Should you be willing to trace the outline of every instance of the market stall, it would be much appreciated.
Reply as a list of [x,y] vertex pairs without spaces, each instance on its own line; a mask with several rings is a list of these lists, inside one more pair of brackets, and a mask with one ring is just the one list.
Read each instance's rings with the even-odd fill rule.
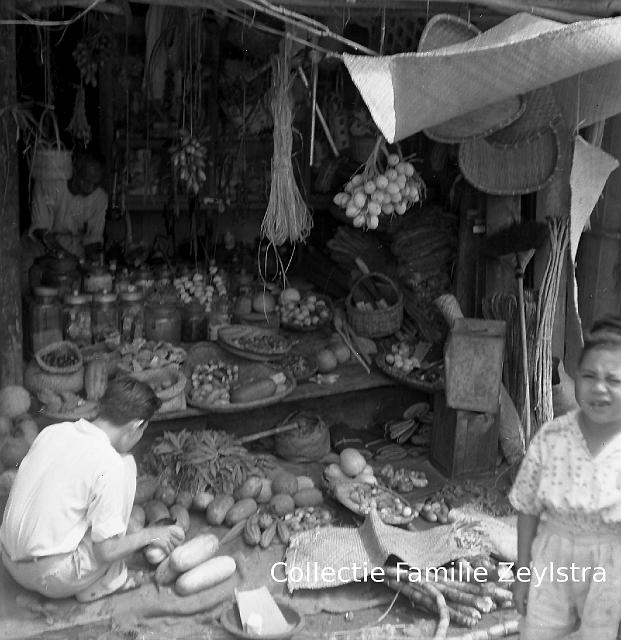
[[[516,517],[505,492],[535,432],[570,404],[555,403],[553,342],[564,300],[564,265],[572,278],[579,236],[617,160],[598,146],[594,131],[579,136],[577,130],[621,111],[614,76],[621,57],[618,18],[584,20],[557,7],[508,17],[489,12],[475,25],[469,16],[425,11],[358,13],[347,26],[266,3],[95,3],[74,2],[65,45],[48,35],[32,45],[41,64],[42,105],[22,102],[13,111],[28,164],[21,185],[53,206],[59,188],[73,178],[71,150],[100,146],[107,162],[105,234],[83,247],[64,227],[46,229],[53,238],[23,273],[23,379],[0,388],[0,504],[3,508],[18,467],[40,432],[58,421],[94,420],[110,382],[128,377],[147,383],[162,402],[135,452],[139,479],[127,532],[158,525],[182,528],[185,541],[169,554],[153,543],[131,556],[131,565],[149,577],[137,592],[113,596],[107,623],[120,632],[162,632],[163,619],[183,620],[186,637],[208,624],[215,637],[429,637],[500,638],[518,632],[511,586],[516,577],[502,565],[517,558]],[[24,626],[24,610],[41,617],[26,621],[30,633],[92,623],[101,612],[96,605],[40,604],[0,573],[12,601],[3,604],[6,638]],[[494,66],[504,67],[520,59],[519,71],[490,84]],[[555,189],[564,194],[549,212],[534,201]],[[68,80],[55,67],[63,55],[72,63]],[[571,184],[570,214],[558,215]],[[22,231],[36,239],[25,209]],[[67,18],[51,8],[45,18],[60,23]]]

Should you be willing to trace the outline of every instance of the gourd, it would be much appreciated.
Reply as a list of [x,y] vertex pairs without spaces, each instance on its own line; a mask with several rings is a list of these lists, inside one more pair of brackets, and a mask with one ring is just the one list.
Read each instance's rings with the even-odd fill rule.
[[295,503],[293,497],[287,494],[275,494],[270,501],[270,506],[273,513],[279,516],[283,516],[294,512],[295,508]]
[[207,523],[213,526],[221,525],[224,521],[227,512],[232,508],[235,503],[233,496],[222,494],[215,497],[213,501],[207,506],[206,513],[206,519]]
[[171,567],[170,556],[168,556],[162,560],[157,567],[154,578],[157,585],[163,586],[167,586],[173,583],[180,574]]
[[206,533],[200,534],[190,540],[175,548],[170,555],[171,568],[179,574],[192,569],[215,555],[219,547],[219,539],[213,534]]
[[87,399],[95,401],[99,401],[103,396],[107,388],[108,380],[108,371],[106,361],[100,358],[96,358],[87,363],[84,378],[84,386]]
[[321,491],[316,488],[309,488],[307,489],[303,489],[294,494],[293,499],[296,507],[313,507],[323,503],[323,496]]
[[233,557],[227,556],[218,556],[220,557],[211,558],[179,576],[175,584],[175,590],[178,594],[183,596],[193,594],[216,585],[225,580],[234,574],[236,570],[236,563]]
[[190,527],[190,516],[188,510],[180,504],[173,504],[169,509],[170,516],[175,522],[179,526],[187,533]]
[[225,521],[228,526],[232,526],[244,520],[256,512],[258,508],[258,506],[255,500],[251,498],[245,498],[240,500],[231,507],[226,514]]
[[29,445],[23,437],[8,437],[4,442],[0,451],[0,461],[4,467],[8,469],[18,467],[23,459],[29,451]]
[[166,518],[170,518],[170,513],[165,504],[158,500],[153,499],[148,501],[142,505],[146,516],[146,523],[149,525],[164,519]]

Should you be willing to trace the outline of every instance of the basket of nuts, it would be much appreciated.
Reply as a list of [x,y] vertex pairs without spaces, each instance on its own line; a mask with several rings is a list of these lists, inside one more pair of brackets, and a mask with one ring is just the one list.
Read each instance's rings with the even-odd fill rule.
[[384,523],[392,525],[405,525],[413,520],[416,514],[407,501],[397,493],[385,487],[358,482],[346,482],[333,484],[333,493],[336,500],[355,513],[366,516],[374,507]]
[[41,370],[49,373],[60,374],[65,374],[77,372],[83,367],[83,357],[77,345],[69,341],[59,341],[50,344],[42,348],[35,353],[35,361]]

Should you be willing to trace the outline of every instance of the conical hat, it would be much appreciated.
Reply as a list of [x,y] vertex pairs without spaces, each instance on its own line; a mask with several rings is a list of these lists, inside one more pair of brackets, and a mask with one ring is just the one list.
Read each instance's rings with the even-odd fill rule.
[[[446,143],[458,143],[474,137],[485,136],[505,127],[520,117],[526,106],[521,97],[517,95],[469,112],[430,128],[424,129],[425,134],[434,141]],[[430,19],[423,31],[419,42],[418,53],[447,48],[478,36],[482,33],[478,28],[458,17],[448,14],[438,14]]]

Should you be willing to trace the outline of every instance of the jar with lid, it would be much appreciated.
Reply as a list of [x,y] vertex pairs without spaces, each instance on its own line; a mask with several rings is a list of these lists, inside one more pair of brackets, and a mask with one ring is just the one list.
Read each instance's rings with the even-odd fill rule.
[[119,293],[119,324],[120,338],[122,343],[126,343],[131,342],[144,336],[144,323],[145,319],[144,304],[144,298],[142,292],[133,286],[130,290]]
[[104,266],[103,257],[98,263],[86,265],[83,280],[83,288],[86,293],[96,293],[113,290],[113,277],[111,272]]
[[198,301],[193,301],[183,306],[182,315],[182,342],[198,342],[206,339],[207,335],[207,326],[208,324],[207,315],[203,306]]
[[137,290],[137,286],[132,284],[128,270],[125,268],[119,273],[117,272],[114,284],[114,289],[117,294],[128,291]]
[[75,258],[66,256],[52,257],[47,264],[48,268],[43,272],[41,280],[43,286],[50,287],[58,289],[58,295],[61,299],[75,290],[80,290],[82,277],[78,268],[78,263]]
[[137,287],[141,288],[145,297],[152,293],[154,289],[155,283],[154,277],[152,271],[147,267],[142,267],[137,270],[134,276],[134,283]]
[[209,323],[208,328],[209,340],[217,341],[219,329],[223,326],[230,324],[230,310],[229,299],[225,296],[217,296],[213,298],[209,319]]
[[117,294],[114,293],[102,292],[93,295],[92,304],[92,325],[93,341],[96,343],[104,341],[111,344],[119,344],[120,338],[118,327],[118,307]]
[[181,312],[177,305],[170,303],[163,304],[148,304],[145,308],[145,336],[147,340],[162,341],[178,344],[181,340],[181,329],[182,323]]
[[63,320],[63,335],[66,340],[72,341],[81,347],[92,344],[92,328],[90,299],[88,295],[74,291],[73,293],[65,296],[63,300],[63,308],[62,312]]
[[28,308],[27,339],[26,343],[28,354],[30,357],[40,349],[52,343],[63,340],[62,321],[62,306],[58,297],[58,289],[40,286],[34,288],[32,297],[29,301]]

